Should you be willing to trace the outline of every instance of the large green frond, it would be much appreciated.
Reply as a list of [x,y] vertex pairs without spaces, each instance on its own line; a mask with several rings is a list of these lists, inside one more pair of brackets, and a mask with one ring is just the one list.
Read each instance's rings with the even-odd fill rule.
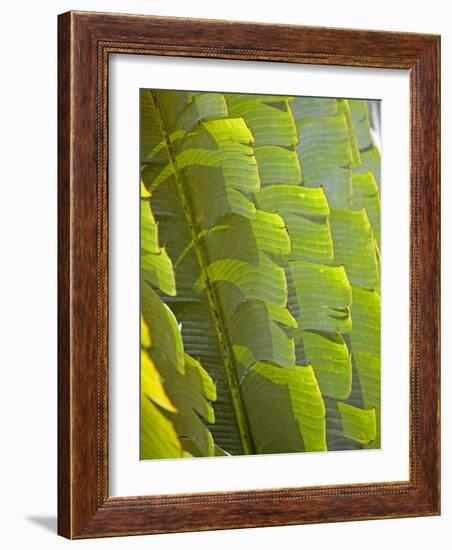
[[[201,455],[312,451],[380,446],[379,269],[380,214],[379,183],[379,149],[374,145],[365,101],[146,90],[141,95],[142,134],[141,145],[143,192],[142,207],[142,298],[145,352],[159,377],[147,375],[154,382],[145,402],[150,420],[158,412],[163,420],[155,424],[175,444],[164,452]],[[165,431],[165,420],[175,433]],[[164,451],[154,446],[156,456]]]
[[[211,402],[216,399],[216,389],[211,379],[199,362],[186,353],[178,324],[173,313],[163,300],[163,296],[176,296],[176,288],[173,264],[165,249],[160,246],[159,231],[152,210],[152,194],[143,185],[141,203],[141,380],[141,459],[189,456],[193,454],[201,456],[213,456],[215,452],[213,439],[204,422],[212,423],[216,420]],[[170,160],[159,140],[158,126],[150,119],[157,114],[147,94],[142,94],[142,106],[148,122],[142,126],[141,140],[146,156],[149,149],[157,162]]]

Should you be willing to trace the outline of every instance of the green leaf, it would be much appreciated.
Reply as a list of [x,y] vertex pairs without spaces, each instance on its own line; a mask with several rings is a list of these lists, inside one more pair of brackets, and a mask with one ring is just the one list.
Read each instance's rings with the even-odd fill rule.
[[[149,360],[142,363],[142,379],[143,389],[148,397],[154,395],[156,391],[148,392],[148,388],[155,387],[156,373],[150,373],[149,364],[155,365],[169,400],[174,408],[164,407],[168,412],[167,416],[172,422],[181,441],[185,438],[189,439],[199,450],[200,456],[212,456],[214,452],[214,443],[210,433],[199,417],[210,423],[214,422],[214,412],[209,400],[214,400],[216,396],[215,388],[211,379],[196,360],[184,353],[182,341],[177,324],[173,314],[152,289],[145,283],[142,287],[142,307],[143,317],[149,330],[151,344],[148,350]],[[161,395],[157,398],[152,398],[153,402],[163,407],[165,403]],[[142,454],[142,458],[155,458],[155,456],[147,456]]]
[[[199,374],[199,365],[196,361],[194,365],[187,355],[184,375],[174,369],[168,361],[156,350],[151,348],[150,353],[152,358],[159,367],[168,395],[179,412],[170,417],[184,446],[184,438],[190,440],[192,445],[196,445],[199,456],[214,456],[214,445],[213,438],[202,419],[210,423],[215,421],[214,409],[209,402],[208,397],[216,394],[206,392],[205,381]],[[190,453],[192,447],[188,449]]]
[[169,160],[168,153],[164,143],[164,139],[160,125],[158,122],[158,116],[150,90],[140,90],[140,145],[141,159],[152,158],[155,163],[165,165]]
[[[197,183],[187,183],[184,187],[187,197],[197,214],[197,225],[199,229],[208,228],[219,222],[226,213],[235,213],[251,219],[255,219],[255,206],[245,194],[259,189],[259,179],[256,162],[250,147],[240,144],[232,144],[217,151],[206,149],[185,149],[177,155],[177,162],[184,181]],[[207,193],[209,194],[209,202],[204,201]]]
[[[213,439],[201,418],[210,423],[214,423],[214,412],[210,402],[217,398],[214,384],[199,362],[185,353],[179,327],[173,313],[163,302],[158,293],[176,296],[175,279],[172,262],[165,249],[160,246],[158,228],[151,209],[152,194],[142,182],[141,217],[141,339],[142,343],[141,366],[141,459],[190,456],[194,454],[202,456],[213,456],[215,451]],[[151,163],[172,163],[166,147],[165,137],[159,122],[152,95],[141,93],[142,112],[148,119],[142,126],[141,140],[150,156]]]
[[363,352],[354,352],[354,357],[359,375],[360,382],[362,393],[363,405],[367,408],[378,408],[380,403],[380,367],[378,357],[369,353]]
[[298,451],[326,451],[325,420],[325,408],[318,384],[311,367],[304,367],[294,366],[286,370],[273,365],[262,363],[257,363],[246,376],[242,385],[246,406],[249,416],[257,453],[276,453],[287,452],[288,448]]
[[288,368],[295,364],[294,345],[293,340],[279,324],[283,321],[290,323],[293,319],[284,308],[280,308],[281,314],[275,314],[274,309],[269,309],[262,300],[246,300],[228,321],[227,326],[235,356],[238,364],[248,368],[258,361],[268,361],[276,364],[284,368]]
[[347,208],[351,205],[352,194],[351,165],[353,157],[349,136],[349,131],[344,113],[332,116],[300,119],[296,120],[300,141],[296,148],[300,162],[303,184],[307,187],[323,187],[331,208]]
[[174,274],[171,261],[165,249],[160,247],[158,241],[158,230],[147,200],[141,198],[141,276],[145,281],[169,295],[175,295],[176,291]]
[[[333,246],[328,216],[330,212],[327,200],[322,189],[283,185],[274,185],[263,188],[256,196],[256,200],[259,207],[267,211],[279,213],[287,227],[291,245],[291,258],[323,263],[331,263],[333,259]],[[285,255],[289,252],[280,252]]]
[[165,110],[166,116],[166,122],[171,132],[178,129],[189,130],[197,123],[203,120],[214,119],[224,116],[227,112],[226,103],[222,94],[214,93],[187,92],[175,91],[158,91],[159,101]]
[[353,207],[358,210],[363,208],[365,209],[379,247],[380,245],[380,200],[378,188],[374,175],[371,171],[363,173],[356,173],[352,175],[353,183]]
[[177,411],[165,391],[159,374],[154,364],[146,351],[141,349],[141,419],[140,454],[142,458],[177,458],[182,456],[183,450],[173,423],[165,416],[164,411],[176,413]]
[[291,109],[295,120],[299,121],[303,119],[315,119],[319,117],[332,116],[338,114],[338,105],[336,99],[312,97],[294,97],[290,104]]
[[181,447],[172,450],[186,456],[314,451],[380,446],[379,343],[379,193],[375,182],[379,177],[379,154],[372,142],[364,148],[366,118],[358,110],[366,105],[348,100],[192,92],[142,91],[142,213],[143,316],[142,339],[173,411],[159,405],[148,397],[147,402],[172,424]]
[[140,447],[140,455],[141,459],[148,459],[181,458],[183,455],[183,449],[173,424],[146,395],[142,394],[141,399]]
[[208,372],[216,387],[217,398],[214,402],[215,424],[209,425],[209,430],[214,438],[214,442],[231,454],[238,455],[243,454],[234,408],[232,402],[231,392],[224,368],[224,360],[213,323],[212,316],[207,303],[203,301],[192,301],[182,300],[168,303],[181,325],[181,332],[186,353],[199,359],[204,369]]
[[353,352],[363,352],[368,353],[376,357],[380,357],[380,322],[381,308],[380,297],[378,292],[361,288],[353,284],[352,289],[353,296],[352,315],[354,321],[353,330],[350,337]]
[[[258,257],[258,262],[254,264],[233,258],[220,260],[213,262],[207,266],[207,277],[213,283],[220,282],[227,282],[240,292],[240,298],[230,303],[225,303],[225,307],[231,308],[233,312],[238,306],[242,302],[246,299],[258,299],[276,306],[284,307],[286,302],[287,289],[284,269],[280,267],[262,253]],[[229,294],[226,289],[222,292]]]
[[344,115],[347,126],[351,153],[351,164],[354,168],[361,164],[360,149],[358,141],[358,136],[355,134],[354,129],[351,110],[351,100],[346,100],[342,99],[338,101],[338,111]]
[[280,212],[296,214],[301,214],[313,217],[325,217],[329,215],[330,211],[325,195],[322,189],[318,188],[310,188],[286,185],[271,185],[260,190],[256,197],[259,207],[270,212]]
[[[346,274],[357,289],[359,284],[372,289],[379,287],[379,257],[378,248],[380,215],[379,194],[375,184],[375,177],[379,179],[380,157],[378,150],[369,139],[371,135],[368,124],[366,103],[359,100],[329,100],[318,98],[295,98],[291,105],[298,128],[300,144],[297,148],[301,164],[304,185],[323,185],[331,210],[331,215],[327,217],[334,246],[334,256],[316,259],[312,256],[308,259],[322,263],[344,266]],[[353,295],[353,306],[351,311],[352,329],[347,335],[345,343],[339,334],[317,331],[318,337],[329,343],[333,337],[341,339],[344,347],[319,346],[317,354],[324,357],[327,371],[315,369],[325,400],[327,415],[327,432],[328,448],[333,450],[340,449],[362,448],[363,444],[345,437],[337,405],[344,400],[350,405],[363,408],[369,405],[369,399],[363,396],[371,391],[376,414],[377,436],[370,446],[379,447],[379,388],[379,380],[375,378],[379,368],[379,317],[367,330],[367,336],[374,344],[372,358],[365,361],[359,351],[350,355],[354,348],[353,341],[361,341],[361,320],[363,315],[359,289]],[[296,352],[298,362],[308,362],[319,361],[318,357],[312,357],[312,349],[298,336]],[[324,153],[330,141],[336,141],[337,152],[331,155]],[[289,303],[294,304],[293,285],[289,284]],[[338,356],[331,354],[332,348],[337,352],[342,349],[342,360],[337,364]],[[351,210],[361,210],[361,213],[350,213]],[[321,178],[331,183],[325,186]],[[343,365],[342,369],[333,368],[339,364]],[[289,230],[294,251],[293,237]],[[374,384],[369,385],[369,380],[374,380]],[[326,250],[323,242],[321,249]],[[316,182],[314,176],[320,177]],[[369,361],[373,364],[370,370]]]
[[354,325],[350,336],[350,340],[353,362],[359,383],[356,391],[352,392],[353,404],[357,404],[366,408],[374,408],[376,419],[376,435],[370,447],[380,448],[380,326],[381,306],[379,294],[375,291],[369,291],[353,285],[352,290],[353,297],[352,314]]
[[288,103],[287,98],[268,96],[261,96],[233,94],[227,94],[227,99],[230,117],[243,117],[254,138],[256,146],[275,145],[281,145],[286,147],[294,145],[298,142],[297,132],[294,120]]
[[239,118],[234,119],[229,118],[227,119],[214,120],[207,122],[203,122],[202,125],[217,143],[220,144],[226,145],[230,142],[236,142],[244,144],[251,144],[256,140],[243,119]]
[[303,346],[302,352],[297,345],[297,361],[307,362],[312,366],[323,395],[337,399],[346,400],[350,395],[352,387],[352,364],[351,355],[343,338],[339,334],[311,331],[301,331],[299,344]]
[[376,418],[374,409],[367,410],[354,407],[345,403],[339,402],[338,405],[342,421],[344,435],[349,438],[364,444],[369,444],[376,438]]
[[166,411],[176,413],[177,411],[168,396],[165,390],[159,373],[154,363],[148,353],[143,348],[141,351],[141,367],[142,371],[141,384],[141,391],[154,403]]
[[373,173],[379,189],[381,185],[381,156],[379,151],[377,147],[373,146],[369,149],[360,152],[361,160],[361,165],[355,169],[355,172],[360,173],[365,173],[369,171]]
[[275,96],[264,96],[228,94],[227,99],[230,117],[241,117],[250,130],[253,137],[254,151],[259,168],[260,181],[262,186],[276,183],[296,185],[301,182],[301,173],[297,156],[293,148],[298,142],[297,130],[287,98]]
[[380,361],[378,356],[363,352],[354,352],[353,356],[356,368],[358,374],[361,393],[361,399],[364,408],[374,408],[376,417],[376,435],[373,442],[369,445],[374,448],[380,448],[380,440],[381,388]]
[[290,262],[287,272],[294,289],[293,299],[289,303],[290,310],[297,321],[300,329],[308,330],[319,330],[345,333],[351,330],[351,318],[350,314],[351,296],[351,288],[343,267],[330,267],[302,261]]
[[161,300],[154,290],[146,282],[141,285],[141,307],[143,318],[147,326],[150,327],[151,341],[152,347],[176,370],[182,373],[184,372],[184,350],[176,319],[171,311]]
[[379,270],[375,245],[372,231],[365,209],[357,211],[332,209],[330,219],[331,229],[333,237],[334,247],[335,263],[341,264],[345,267],[348,278],[352,284],[355,284],[367,289],[377,289],[379,279]]
[[301,181],[301,172],[298,158],[295,151],[271,145],[255,147],[254,153],[259,167],[259,174],[261,185],[263,186],[271,184],[279,184],[298,185]]
[[370,130],[370,126],[369,115],[367,105],[365,100],[360,100],[354,99],[348,101],[349,108],[357,142],[360,150],[364,150],[368,149],[373,145]]

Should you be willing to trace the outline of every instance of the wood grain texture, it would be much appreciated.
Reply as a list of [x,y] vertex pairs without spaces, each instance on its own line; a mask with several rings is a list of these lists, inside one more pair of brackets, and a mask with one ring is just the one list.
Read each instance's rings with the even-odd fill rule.
[[[416,34],[275,25],[112,14],[70,12],[59,16],[59,249],[59,315],[58,320],[59,396],[59,486],[58,531],[65,537],[74,538],[296,524],[439,514],[440,502],[439,379],[440,247],[439,78],[440,40],[438,36]],[[410,322],[410,480],[405,482],[183,495],[164,495],[156,497],[108,497],[108,486],[108,56],[113,53],[201,57],[410,69],[411,131]]]
[[[59,32],[58,39],[58,118],[59,122],[58,129],[58,528],[61,533],[71,533],[70,516],[66,511],[71,509],[71,464],[70,441],[71,437],[70,382],[71,365],[70,326],[70,303],[71,299],[70,286],[70,194],[69,187],[71,179],[70,159],[71,155],[71,126],[70,115],[71,111],[70,56],[70,33]],[[70,14],[64,14],[60,20],[60,24],[69,28]]]

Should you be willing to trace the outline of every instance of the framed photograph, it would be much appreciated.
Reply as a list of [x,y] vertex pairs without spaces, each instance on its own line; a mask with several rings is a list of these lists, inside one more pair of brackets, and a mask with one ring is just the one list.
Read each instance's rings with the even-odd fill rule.
[[440,514],[439,343],[440,210],[439,81],[440,37],[431,35],[79,12],[59,15],[59,348],[59,484],[58,530],[67,539],[432,515]]

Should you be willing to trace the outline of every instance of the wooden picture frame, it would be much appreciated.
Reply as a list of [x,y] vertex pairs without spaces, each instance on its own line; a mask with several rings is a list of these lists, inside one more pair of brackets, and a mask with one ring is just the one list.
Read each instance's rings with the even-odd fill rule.
[[[58,281],[59,303],[58,330],[58,531],[63,537],[78,538],[282,525],[432,515],[440,514],[440,344],[439,339],[440,281],[440,38],[433,35],[230,22],[82,12],[69,12],[59,16],[58,173]],[[404,69],[410,72],[411,137],[410,141],[410,481],[214,493],[132,497],[109,497],[108,483],[108,101],[109,55],[114,53],[195,57]]]

